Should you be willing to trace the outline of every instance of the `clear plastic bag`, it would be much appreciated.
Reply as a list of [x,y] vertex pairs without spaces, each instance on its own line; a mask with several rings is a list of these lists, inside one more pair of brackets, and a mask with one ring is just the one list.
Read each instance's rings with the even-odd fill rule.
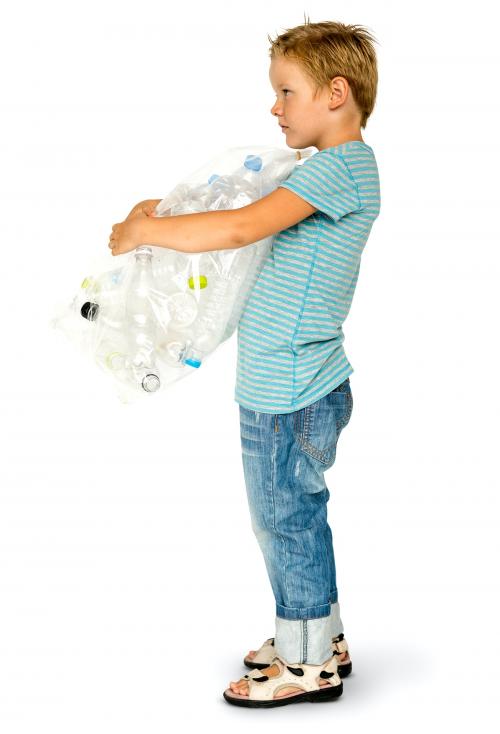
[[[142,246],[123,256],[123,265],[96,275],[87,275],[70,304],[62,308],[52,321],[53,326],[61,329],[113,379],[120,399],[125,402],[159,391],[202,366],[213,351],[234,332],[249,295],[272,244],[273,236],[244,247],[191,254],[154,246]],[[251,203],[274,190],[292,171],[298,159],[308,157],[314,150],[296,151],[260,146],[229,149],[180,182],[156,207],[155,216],[170,216],[221,209],[236,209]]]

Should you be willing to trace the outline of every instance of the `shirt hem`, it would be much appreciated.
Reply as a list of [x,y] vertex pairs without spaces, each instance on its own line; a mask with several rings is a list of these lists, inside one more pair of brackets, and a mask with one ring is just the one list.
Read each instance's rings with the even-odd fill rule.
[[351,366],[350,370],[341,377],[340,381],[335,381],[318,396],[311,401],[307,398],[302,402],[295,403],[290,406],[283,406],[284,409],[267,410],[260,408],[257,409],[255,406],[245,402],[235,396],[234,399],[237,404],[247,409],[257,412],[275,415],[281,415],[291,413],[300,410],[321,399],[341,384],[353,374],[354,370]]

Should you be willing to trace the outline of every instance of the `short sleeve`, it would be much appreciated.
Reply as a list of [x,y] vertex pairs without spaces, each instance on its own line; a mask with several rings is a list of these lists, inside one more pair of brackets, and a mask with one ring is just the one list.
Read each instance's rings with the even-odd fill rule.
[[357,186],[342,156],[327,150],[318,152],[304,161],[301,165],[297,165],[288,178],[278,185],[295,193],[336,222],[342,217],[361,208],[361,204]]

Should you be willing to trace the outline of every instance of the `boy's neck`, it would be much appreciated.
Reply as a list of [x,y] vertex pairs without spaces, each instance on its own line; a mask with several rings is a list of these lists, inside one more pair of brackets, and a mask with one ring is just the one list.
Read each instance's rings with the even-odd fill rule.
[[332,133],[331,131],[327,133],[319,140],[315,147],[319,150],[340,145],[347,142],[356,141],[364,142],[362,136],[360,127],[352,127],[354,128],[338,130]]

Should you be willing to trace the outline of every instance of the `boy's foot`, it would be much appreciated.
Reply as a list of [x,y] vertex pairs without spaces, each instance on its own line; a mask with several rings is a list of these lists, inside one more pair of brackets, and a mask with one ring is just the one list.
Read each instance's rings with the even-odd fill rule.
[[[241,679],[238,681],[230,683],[230,687],[233,692],[243,695],[248,695],[249,691],[249,686],[247,680]],[[278,674],[279,670],[277,666],[274,665],[261,670],[262,674],[271,677]],[[276,697],[286,695],[295,691],[299,691],[303,690],[295,686],[289,686],[276,693]],[[348,652],[345,652],[337,658],[339,664],[350,662]],[[251,659],[256,655],[257,651],[253,650],[250,650],[247,657]],[[321,686],[329,684],[327,680],[323,680],[319,682]]]
[[[241,679],[235,682],[230,682],[230,687],[233,692],[242,695],[249,695],[249,686],[248,681]],[[276,693],[274,697],[278,698],[294,692],[303,692],[302,688],[295,686],[287,686]],[[280,674],[280,668],[276,665],[272,665],[260,671],[263,675],[267,675],[270,678]],[[320,680],[319,685],[321,686],[330,685],[329,680]],[[254,653],[257,651],[250,651],[250,653]]]
[[304,701],[317,702],[336,700],[343,693],[343,683],[338,673],[336,655],[332,654],[330,658],[320,665],[308,664],[290,664],[278,655],[274,655],[270,664],[263,669],[255,670],[238,681],[232,681],[227,689],[223,693],[224,699],[230,704],[252,708],[281,706],[293,703],[299,703]]

